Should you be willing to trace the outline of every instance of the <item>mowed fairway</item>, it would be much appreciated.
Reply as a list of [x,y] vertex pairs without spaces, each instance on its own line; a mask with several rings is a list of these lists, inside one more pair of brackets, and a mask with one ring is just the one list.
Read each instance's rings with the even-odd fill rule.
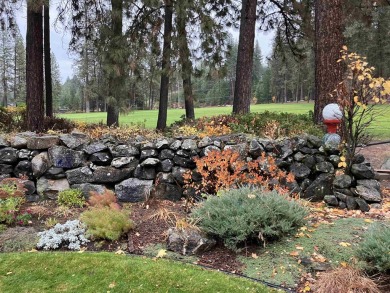
[[[120,114],[120,126],[129,125],[139,125],[139,126],[151,129],[155,128],[157,124],[158,110],[136,110],[128,113],[129,114]],[[278,112],[286,112],[298,114],[306,114],[310,111],[313,111],[314,105],[313,103],[301,102],[300,103],[270,104],[263,104],[251,105],[251,112],[259,112],[259,113],[267,111]],[[382,105],[380,110],[381,114],[370,126],[370,133],[374,134],[375,139],[390,139],[390,105]],[[106,119],[106,112],[95,112],[92,113],[57,114],[61,117],[88,123],[97,123],[101,122],[105,123]],[[232,106],[223,106],[219,107],[196,108],[195,111],[196,118],[207,116],[212,116],[224,114],[232,114]],[[185,109],[169,109],[168,112],[167,125],[169,125],[180,120],[185,113]]]

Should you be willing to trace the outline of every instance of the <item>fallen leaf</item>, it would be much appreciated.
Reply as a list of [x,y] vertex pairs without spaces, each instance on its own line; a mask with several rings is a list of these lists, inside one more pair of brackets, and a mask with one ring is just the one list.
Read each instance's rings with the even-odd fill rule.
[[116,286],[115,282],[111,282],[113,283],[110,283],[108,287],[111,289],[115,287]]
[[251,254],[252,258],[257,259],[258,259],[258,255],[255,253],[253,253]]
[[158,255],[157,253],[156,258],[163,258],[167,254],[165,249],[161,249],[158,251]]
[[304,247],[300,246],[296,246],[296,249],[300,250],[304,250]]
[[126,253],[122,250],[120,249],[116,251],[115,254],[118,255],[122,255]]
[[297,251],[292,251],[292,253],[291,251],[289,255],[291,256],[295,256],[293,257],[298,256],[299,256],[299,252]]
[[135,234],[138,238],[140,235],[140,233],[136,232]]
[[14,273],[12,272],[7,272],[6,275],[10,275]]
[[340,265],[345,268],[349,265],[345,262],[341,262]]
[[372,223],[374,222],[370,219],[365,219],[364,222],[368,223]]
[[339,245],[344,247],[348,247],[352,245],[351,244],[347,242],[340,242]]

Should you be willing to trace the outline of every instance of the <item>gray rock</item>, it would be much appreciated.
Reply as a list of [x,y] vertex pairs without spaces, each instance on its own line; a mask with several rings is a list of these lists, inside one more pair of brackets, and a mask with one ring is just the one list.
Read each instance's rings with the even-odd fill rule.
[[231,145],[227,145],[224,147],[224,151],[225,150],[231,149],[234,152],[238,152],[242,158],[246,157],[247,151],[247,144],[245,143],[240,143],[242,144]]
[[42,177],[37,181],[37,191],[38,195],[51,199],[57,199],[59,191],[60,192],[69,189],[70,187],[67,179],[65,179],[53,180]]
[[161,150],[169,148],[169,141],[166,139],[161,139],[157,141],[155,145],[155,146],[157,150]]
[[169,172],[171,171],[173,166],[174,166],[174,162],[172,160],[168,159],[164,160],[162,160],[160,166],[161,171],[164,172]]
[[46,136],[34,136],[27,139],[27,148],[31,150],[31,149],[40,150],[47,149],[51,147],[59,144],[59,140],[58,136],[48,135],[44,135]]
[[364,199],[360,198],[356,198],[356,201],[358,205],[360,210],[363,212],[368,212],[370,209],[370,207]]
[[158,157],[158,153],[156,149],[143,149],[141,152],[140,156],[140,160],[146,159],[149,158],[153,158],[151,157],[155,158]]
[[347,208],[346,203],[346,202],[339,201],[339,208],[342,209],[346,209]]
[[318,148],[322,145],[322,139],[316,136],[312,135],[309,135],[305,138],[307,138],[307,142],[313,147]]
[[31,154],[31,151],[27,149],[22,149],[17,151],[17,156],[18,158],[23,160],[24,159],[29,159]]
[[54,167],[50,167],[44,174],[45,177],[49,179],[59,179],[66,178],[66,176],[63,168]]
[[159,172],[156,177],[156,184],[164,183],[168,183],[172,184],[175,183],[175,179],[172,174],[172,173]]
[[373,179],[375,176],[374,169],[373,171],[372,167],[365,164],[353,164],[351,167],[351,172],[355,177],[357,179]]
[[78,168],[66,171],[66,175],[67,179],[71,185],[75,184],[88,183],[92,182],[94,178],[92,170],[88,167],[80,167],[82,168]]
[[135,170],[134,173],[134,177],[139,179],[150,180],[154,180],[154,179],[156,175],[156,169],[155,167],[145,166],[138,165]]
[[167,245],[167,249],[184,255],[193,255],[203,253],[212,249],[216,244],[216,240],[208,237],[202,233],[197,230],[193,229],[184,229],[170,228],[168,231]]
[[357,205],[356,199],[355,197],[347,196],[346,201],[346,206],[348,210],[356,210],[358,207],[358,203]]
[[290,167],[290,172],[294,175],[296,179],[302,179],[306,178],[310,175],[311,171],[306,165],[298,162],[299,163],[293,163]]
[[160,153],[158,158],[161,160],[169,159],[173,159],[173,158],[175,154],[172,150],[168,149],[163,149]]
[[205,147],[202,151],[202,155],[205,156],[207,156],[210,152],[214,151],[221,152],[220,148],[216,146],[212,145],[210,146]]
[[137,156],[140,154],[139,149],[134,146],[130,145],[116,145],[118,146],[110,147],[110,149],[111,153],[114,158],[119,157],[128,157]]
[[355,196],[357,195],[350,190],[352,189],[346,188],[342,189],[336,188],[334,186],[334,190],[335,192],[339,192],[346,195],[351,196]]
[[323,173],[334,173],[334,169],[333,165],[329,162],[324,162],[326,161],[318,163],[315,166],[315,171]]
[[94,170],[93,175],[93,183],[114,183],[119,182],[131,176],[133,174],[132,173],[129,169],[125,168],[118,169],[113,167],[101,166],[99,166]]
[[337,168],[339,163],[340,163],[340,156],[336,155],[330,155],[328,158],[328,160],[332,163],[335,168]]
[[348,188],[350,187],[352,183],[352,179],[351,176],[343,174],[341,175],[336,175],[333,182],[334,187],[337,188],[341,189]]
[[135,157],[117,157],[119,158],[114,158],[111,163],[111,167],[112,166],[116,168],[128,168],[134,171],[139,162]]
[[196,164],[195,163],[192,159],[188,158],[186,158],[179,156],[175,155],[174,159],[173,160],[175,164],[181,167],[186,168],[191,168],[189,169],[195,168]]
[[181,147],[182,143],[180,140],[176,140],[171,143],[169,148],[175,151],[179,149]]
[[248,151],[251,157],[256,159],[257,158],[264,152],[264,148],[263,147],[257,140],[253,139],[252,139],[249,145],[249,151]]
[[307,199],[313,201],[321,201],[323,200],[325,195],[328,195],[333,193],[332,187],[333,179],[333,175],[332,175],[328,173],[321,173],[304,192],[302,196],[302,198]]
[[362,180],[357,180],[357,185],[361,185],[371,189],[377,189],[375,190],[380,191],[380,182],[376,180],[372,180],[364,179]]
[[382,164],[381,169],[388,170],[390,170],[390,158],[386,158],[388,159]]
[[336,196],[334,195],[325,195],[324,198],[325,203],[326,203],[331,206],[338,206],[338,200]]
[[10,144],[3,135],[0,135],[0,147],[6,147],[10,146]]
[[160,160],[156,158],[147,158],[147,159],[141,162],[140,165],[143,167],[156,167],[160,162]]
[[317,163],[314,157],[314,156],[311,155],[307,155],[302,161],[302,163],[306,166],[311,169],[314,169],[315,164]]
[[303,191],[307,189],[312,183],[312,180],[308,179],[310,178],[305,178],[300,184],[300,186]]
[[187,139],[183,140],[181,147],[183,150],[187,150],[191,151],[192,150],[196,150],[197,148],[197,144],[195,140],[191,139]]
[[298,152],[296,153],[295,153],[293,157],[295,161],[299,162],[303,161],[303,159],[307,156],[301,153],[302,152]]
[[153,180],[140,180],[136,178],[130,178],[123,181],[115,186],[115,192],[117,196],[119,201],[124,202],[136,202],[143,201],[149,196],[151,189],[153,185]]
[[11,147],[19,149],[26,148],[27,146],[27,141],[28,137],[23,135],[18,134],[13,137],[12,137],[10,141]]
[[32,164],[32,169],[33,175],[37,178],[38,178],[44,174],[50,167],[52,164],[50,160],[49,159],[48,154],[47,152],[43,152],[33,158],[31,162]]
[[14,148],[10,147],[6,147],[1,149],[0,150],[0,164],[13,164],[17,162],[18,161],[17,150]]
[[82,133],[72,133],[70,134],[64,134],[59,137],[60,141],[66,146],[69,148],[74,149],[76,149],[84,145],[88,144],[90,140],[88,136]]
[[377,189],[373,188],[369,188],[361,185],[357,185],[359,186],[356,186],[356,192],[360,197],[369,202],[380,202],[382,201],[382,197],[380,193]]
[[0,174],[9,174],[13,173],[14,168],[13,165],[5,164],[0,164]]
[[348,195],[345,194],[340,192],[334,191],[334,194],[340,201],[345,202],[346,202],[347,198]]
[[61,168],[69,169],[76,168],[82,165],[84,161],[84,156],[83,152],[79,151],[75,151],[71,149],[69,149],[63,146],[56,146],[49,148],[48,153],[49,160],[52,162],[53,166]]
[[172,168],[172,174],[177,182],[182,185],[184,184],[184,181],[183,174],[191,170],[187,168],[179,167],[176,166]]
[[198,148],[203,148],[205,147],[213,144],[213,142],[211,138],[206,136],[207,137],[202,138],[198,143]]
[[365,160],[364,156],[361,154],[356,154],[353,158],[352,160],[352,164],[362,164]]
[[176,155],[186,158],[190,158],[191,156],[191,152],[189,151],[182,150],[178,150],[176,153]]
[[83,150],[88,154],[90,155],[99,152],[101,152],[108,149],[108,147],[104,144],[100,142],[95,142],[85,146]]
[[106,152],[97,152],[90,155],[89,160],[90,161],[95,164],[98,165],[104,165],[102,166],[110,165],[112,158],[110,153]]
[[93,184],[87,183],[83,183],[81,184],[77,184],[71,185],[71,188],[74,189],[80,189],[85,199],[88,199],[90,196],[92,191],[99,194],[103,194],[106,190],[106,187],[103,185]]
[[35,183],[33,181],[29,180],[22,180],[23,185],[26,190],[25,194],[27,195],[31,195],[35,193],[36,191]]
[[164,183],[160,183],[158,184],[153,186],[151,193],[151,197],[154,198],[162,200],[179,201],[183,195],[183,191],[181,187],[175,184]]
[[19,161],[17,165],[15,167],[13,173],[14,173],[16,177],[20,178],[22,177],[26,177],[30,179],[33,179],[32,163],[31,162],[27,160],[22,160],[24,161]]

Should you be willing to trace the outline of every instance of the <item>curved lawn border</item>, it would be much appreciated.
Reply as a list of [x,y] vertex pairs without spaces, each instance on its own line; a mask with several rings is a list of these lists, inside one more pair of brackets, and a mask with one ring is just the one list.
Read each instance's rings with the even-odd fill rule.
[[140,257],[130,257],[126,255],[117,255],[113,253],[104,253],[40,252],[38,253],[20,253],[0,254],[0,292],[124,292],[263,292],[275,292],[262,285],[242,278],[229,276],[223,273],[203,269],[195,266],[162,259],[152,259]]

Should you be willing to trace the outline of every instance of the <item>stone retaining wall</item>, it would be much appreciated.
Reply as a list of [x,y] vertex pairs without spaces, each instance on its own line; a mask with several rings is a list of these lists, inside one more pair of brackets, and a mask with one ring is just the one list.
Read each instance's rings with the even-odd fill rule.
[[[87,135],[75,132],[58,136],[51,135],[39,136],[33,133],[27,132],[15,135],[10,142],[0,135],[0,173],[2,178],[9,177],[25,178],[25,184],[28,190],[28,200],[34,201],[44,198],[55,199],[59,191],[71,188],[80,188],[87,198],[90,191],[102,192],[105,187],[114,189],[119,200],[125,202],[143,201],[151,192],[156,197],[178,201],[182,197],[183,173],[195,167],[192,156],[203,156],[212,150],[221,150],[229,148],[235,150],[248,159],[256,159],[264,152],[268,155],[275,156],[278,167],[294,173],[296,180],[290,187],[304,198],[314,201],[326,201],[330,206],[368,211],[371,207],[381,203],[380,186],[370,165],[365,162],[363,156],[357,156],[352,167],[353,176],[337,175],[337,168],[340,158],[337,150],[326,149],[319,138],[311,136],[274,141],[266,139],[249,139],[241,135],[236,135],[202,139],[188,138],[162,138],[153,142],[147,141],[141,137],[125,142],[109,137],[104,137],[97,141],[91,141]],[[158,186],[153,185],[158,180]]]

